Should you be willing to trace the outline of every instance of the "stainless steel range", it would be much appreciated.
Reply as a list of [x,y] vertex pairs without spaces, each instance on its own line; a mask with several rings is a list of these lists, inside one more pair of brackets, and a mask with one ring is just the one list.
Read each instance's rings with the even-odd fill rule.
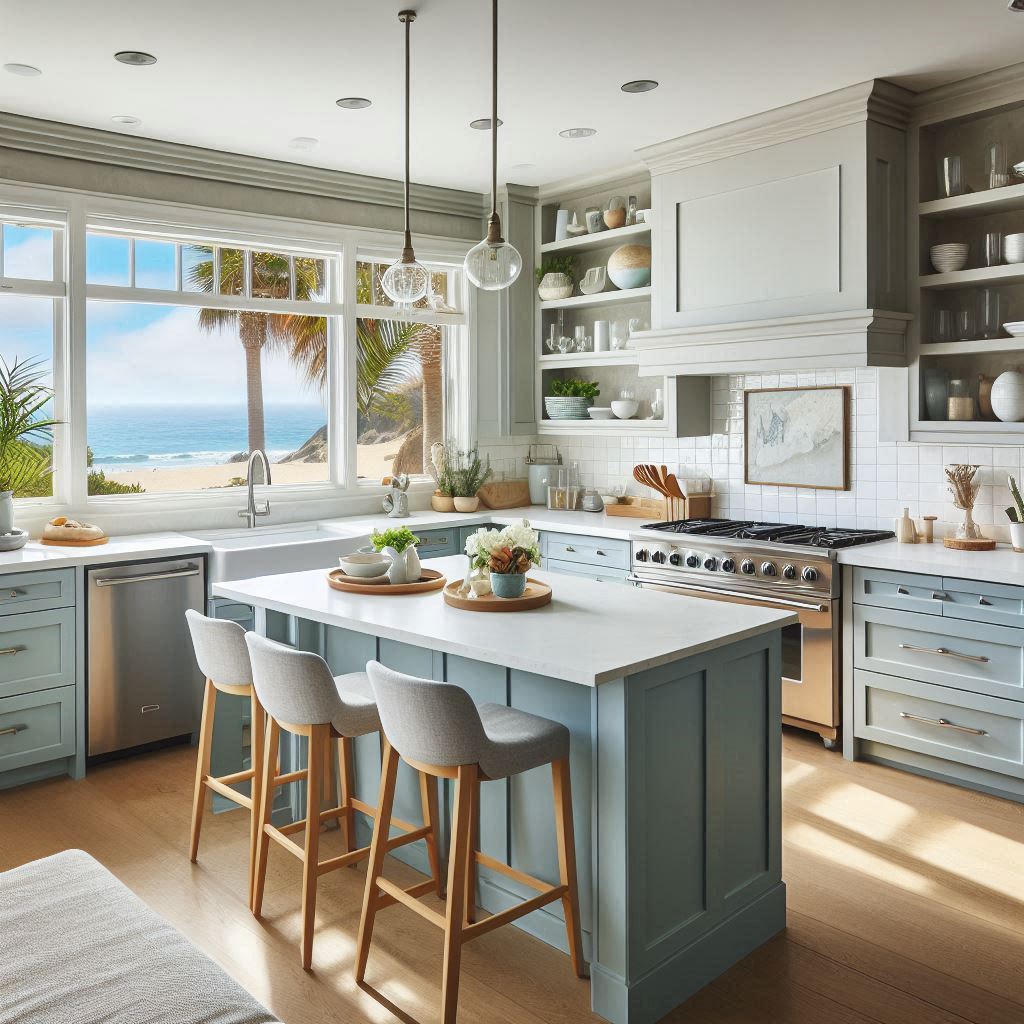
[[707,599],[792,610],[799,614],[799,623],[784,628],[782,642],[783,722],[819,733],[828,748],[835,747],[840,725],[840,576],[833,553],[840,548],[893,538],[892,531],[852,530],[722,519],[693,519],[644,525],[652,537],[633,540],[631,581],[637,586]]

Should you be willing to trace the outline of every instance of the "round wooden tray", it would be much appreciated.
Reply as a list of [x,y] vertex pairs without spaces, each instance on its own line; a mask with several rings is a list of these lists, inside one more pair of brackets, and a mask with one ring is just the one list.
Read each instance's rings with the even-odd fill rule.
[[444,599],[447,604],[461,609],[479,612],[510,612],[527,610],[537,608],[547,604],[552,600],[551,586],[528,577],[523,597],[515,598],[499,598],[491,594],[476,598],[459,596],[458,591],[462,584],[459,579],[450,583],[444,588]]
[[42,545],[55,546],[82,547],[100,545],[108,542],[109,538],[105,536],[87,540],[58,540],[49,538],[44,536],[39,540]]
[[363,578],[348,576],[340,567],[327,572],[328,585],[336,590],[352,593],[386,595],[391,596],[429,592],[439,590],[447,583],[447,578],[435,570],[423,569],[418,582],[402,584],[391,584],[386,575],[373,578]]
[[944,547],[951,549],[967,551],[989,551],[996,549],[996,542],[991,539],[982,538],[974,539],[947,537],[943,540]]

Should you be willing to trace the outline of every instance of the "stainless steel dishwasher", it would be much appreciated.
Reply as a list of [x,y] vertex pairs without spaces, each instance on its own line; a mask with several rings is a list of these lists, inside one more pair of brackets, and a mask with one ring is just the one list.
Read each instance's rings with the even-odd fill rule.
[[184,611],[189,608],[204,611],[206,595],[204,559],[197,557],[87,569],[86,574],[87,608],[87,647],[88,755],[93,757],[193,733],[199,721],[203,681],[195,661]]

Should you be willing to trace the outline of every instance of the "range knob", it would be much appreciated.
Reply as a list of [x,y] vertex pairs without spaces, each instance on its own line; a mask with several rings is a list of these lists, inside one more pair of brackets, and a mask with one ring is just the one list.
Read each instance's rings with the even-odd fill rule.
[[663,564],[667,561],[667,556],[663,551],[657,550],[651,554],[651,560],[656,563]]
[[685,559],[685,565],[689,568],[697,568],[700,564],[700,559],[695,553],[689,552]]
[[648,560],[649,556],[647,549],[640,548],[636,550],[635,555],[635,560],[639,562],[645,562]]
[[722,560],[720,568],[723,572],[731,573],[735,571],[735,563],[733,559],[727,557]]
[[773,577],[777,576],[777,568],[774,563],[768,561],[761,563],[760,571],[762,576],[769,577]]
[[681,566],[683,562],[683,556],[679,552],[675,551],[669,555],[669,560],[670,564],[674,566]]
[[744,574],[751,575],[755,573],[755,565],[753,561],[749,559],[744,559],[741,564],[741,572]]
[[710,571],[715,571],[717,567],[717,560],[714,556],[709,556],[704,559],[703,564],[704,569]]
[[818,569],[807,565],[802,572],[802,579],[807,582],[815,582],[819,576]]
[[797,577],[797,568],[791,564],[786,564],[783,569],[783,576],[787,579],[792,580]]

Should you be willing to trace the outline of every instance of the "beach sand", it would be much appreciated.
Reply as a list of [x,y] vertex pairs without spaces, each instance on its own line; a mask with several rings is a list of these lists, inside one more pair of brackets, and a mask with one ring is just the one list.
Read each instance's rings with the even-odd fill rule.
[[[147,493],[178,492],[227,487],[232,478],[245,478],[246,463],[231,463],[223,465],[135,470],[107,471],[106,478],[123,484],[140,484]],[[357,466],[360,477],[377,482],[390,473],[390,466],[401,444],[400,440],[376,445],[357,445]],[[325,482],[330,478],[326,463],[271,463],[273,484],[296,484]]]

